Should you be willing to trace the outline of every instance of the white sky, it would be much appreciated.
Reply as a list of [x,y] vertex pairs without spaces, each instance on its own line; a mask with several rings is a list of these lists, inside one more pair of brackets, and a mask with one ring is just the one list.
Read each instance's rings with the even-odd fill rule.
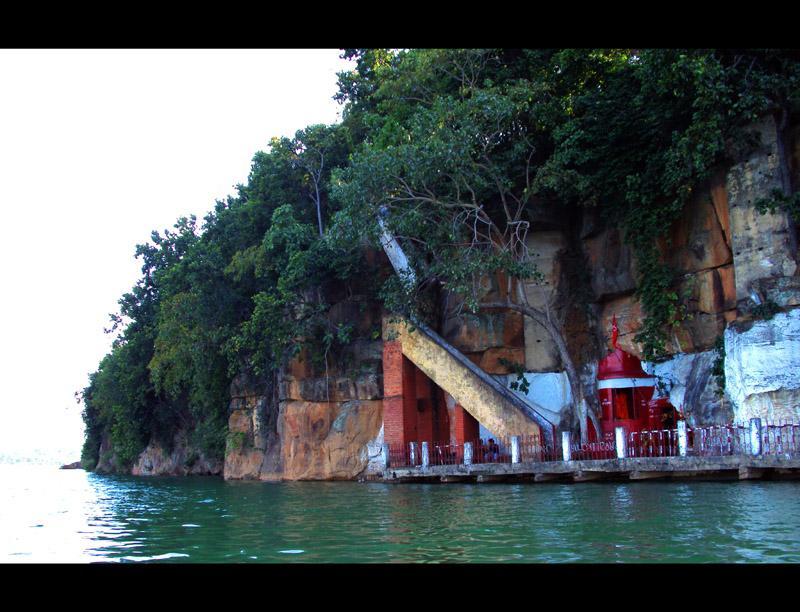
[[337,122],[341,107],[331,99],[336,91],[336,72],[350,68],[336,50],[0,50],[0,203],[2,207],[0,249],[3,290],[0,296],[0,454],[27,454],[36,449],[53,449],[70,461],[78,460],[83,437],[79,406],[72,393],[88,384],[87,376],[109,350],[111,338],[102,332],[122,293],[130,289],[140,274],[140,262],[133,257],[136,244],[148,241],[151,230],[171,227],[178,217],[195,213],[200,221],[216,200],[234,192],[234,185],[246,181],[254,152],[265,149],[272,136],[288,136],[309,124]]

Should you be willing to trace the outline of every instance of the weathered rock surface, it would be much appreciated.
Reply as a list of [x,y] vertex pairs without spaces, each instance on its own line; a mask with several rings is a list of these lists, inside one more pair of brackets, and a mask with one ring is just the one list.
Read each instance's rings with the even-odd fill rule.
[[221,461],[208,459],[201,453],[191,448],[185,432],[178,432],[175,437],[172,449],[168,450],[155,441],[151,442],[139,456],[132,468],[131,473],[137,476],[150,476],[171,475],[175,476],[196,475],[217,475],[222,473],[223,465]]
[[71,463],[62,465],[59,469],[82,469],[81,467],[81,463],[80,461],[76,461]]
[[516,313],[505,313],[493,311],[486,311],[479,314],[465,314],[449,318],[446,322],[442,334],[445,339],[463,353],[471,353],[482,352],[492,348],[500,348],[522,342],[522,323],[521,316]]
[[[541,373],[537,372],[525,372],[524,377],[528,384],[528,389],[526,393],[516,390],[517,394],[531,401],[534,408],[538,411],[551,423],[556,426],[560,425],[562,412],[569,409],[572,403],[572,395],[566,373],[560,372]],[[518,380],[517,375],[511,374],[503,377],[503,382],[507,386]]]
[[774,277],[759,279],[753,283],[753,286],[764,299],[772,302],[781,308],[787,308],[800,305],[800,276],[791,276],[789,277]]
[[677,354],[667,361],[655,364],[643,363],[645,371],[656,376],[659,380],[655,397],[668,397],[670,402],[684,413],[689,427],[727,424],[733,420],[733,412],[729,401],[722,396],[716,379],[713,374],[714,365],[719,358],[717,350],[711,350],[692,354]]
[[[374,447],[382,429],[382,402],[355,400],[341,403],[292,401],[283,403],[278,421],[278,432],[281,439],[283,467],[281,480],[326,480],[353,479],[366,470],[370,462],[370,446]],[[262,475],[263,480],[273,480],[269,475]]]
[[687,205],[683,213],[670,229],[668,246],[664,245],[663,252],[667,253],[667,260],[673,268],[688,273],[716,268],[732,263],[732,252],[726,237],[725,227],[729,224],[727,208],[723,200],[724,191],[716,190],[717,206],[712,198],[713,186],[710,190],[702,189]]
[[285,372],[279,373],[277,393],[273,399],[267,385],[258,381],[237,381],[232,385],[224,475],[226,479],[248,479],[268,481],[353,479],[369,475],[381,460],[382,430],[382,343],[358,339],[338,359],[330,363],[330,376],[321,376],[305,354],[292,361]]
[[317,402],[338,402],[354,400],[370,400],[382,398],[382,374],[380,370],[380,363],[376,362],[369,367],[370,371],[360,373],[349,376],[318,377],[299,379],[287,375],[280,384],[280,400],[299,400]]
[[622,232],[618,228],[614,227],[606,229],[600,233],[585,240],[584,247],[587,257],[592,290],[596,299],[602,301],[630,293],[636,289],[636,277],[635,264],[630,247],[623,242]]
[[618,344],[624,350],[641,358],[642,348],[634,339],[640,328],[644,313],[640,302],[632,294],[611,300],[605,303],[602,308],[600,327],[604,336],[603,346],[609,346],[613,318],[615,317],[619,331]]
[[[559,296],[560,281],[562,274],[562,257],[567,247],[567,239],[563,231],[544,231],[540,232],[532,232],[527,236],[526,245],[532,261],[543,278],[533,282],[527,282],[522,286],[530,306],[544,311],[553,309]],[[543,327],[528,317],[524,317],[525,370],[543,372],[551,372],[559,369],[561,364],[557,348],[552,338]]]
[[776,314],[772,319],[731,326],[725,332],[725,365],[726,389],[733,404],[736,421],[746,421],[756,416],[773,422],[793,420],[800,421],[800,309],[796,308],[789,311]]
[[99,456],[95,471],[99,473],[117,473],[122,472],[122,468],[119,464],[111,442],[110,435],[105,431],[101,439],[101,444],[99,450]]
[[749,299],[752,282],[762,278],[770,277],[793,276],[797,270],[796,253],[791,252],[789,227],[791,222],[786,213],[780,211],[760,215],[753,204],[762,197],[770,197],[772,190],[781,188],[780,172],[775,121],[770,115],[753,127],[760,136],[761,146],[745,160],[732,167],[727,174],[726,189],[728,195],[732,238],[732,247],[735,267],[736,295],[739,302]]

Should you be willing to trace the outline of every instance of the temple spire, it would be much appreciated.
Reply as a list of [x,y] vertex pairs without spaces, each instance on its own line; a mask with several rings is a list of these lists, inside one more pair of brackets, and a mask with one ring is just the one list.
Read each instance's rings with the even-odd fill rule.
[[615,313],[612,317],[612,346],[615,350],[619,347],[617,345],[618,333],[618,328],[616,320],[616,316]]

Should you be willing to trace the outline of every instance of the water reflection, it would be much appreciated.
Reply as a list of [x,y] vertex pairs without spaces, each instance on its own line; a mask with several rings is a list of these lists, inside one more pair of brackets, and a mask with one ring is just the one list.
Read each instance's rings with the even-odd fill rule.
[[106,476],[54,470],[28,472],[0,470],[5,499],[0,509],[4,561],[223,562],[409,562],[432,563],[512,562],[800,562],[800,482],[672,483],[497,484],[395,485],[346,483],[289,483],[279,484],[228,482],[215,478],[141,478]]

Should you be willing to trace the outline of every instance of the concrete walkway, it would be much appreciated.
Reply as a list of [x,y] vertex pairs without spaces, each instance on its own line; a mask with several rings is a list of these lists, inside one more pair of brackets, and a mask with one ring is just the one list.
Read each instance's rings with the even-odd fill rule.
[[419,482],[567,482],[671,479],[736,480],[763,479],[787,479],[800,478],[800,456],[763,456],[675,457],[627,458],[623,459],[559,461],[528,463],[500,463],[419,467],[387,468],[379,478],[383,481],[395,483]]

